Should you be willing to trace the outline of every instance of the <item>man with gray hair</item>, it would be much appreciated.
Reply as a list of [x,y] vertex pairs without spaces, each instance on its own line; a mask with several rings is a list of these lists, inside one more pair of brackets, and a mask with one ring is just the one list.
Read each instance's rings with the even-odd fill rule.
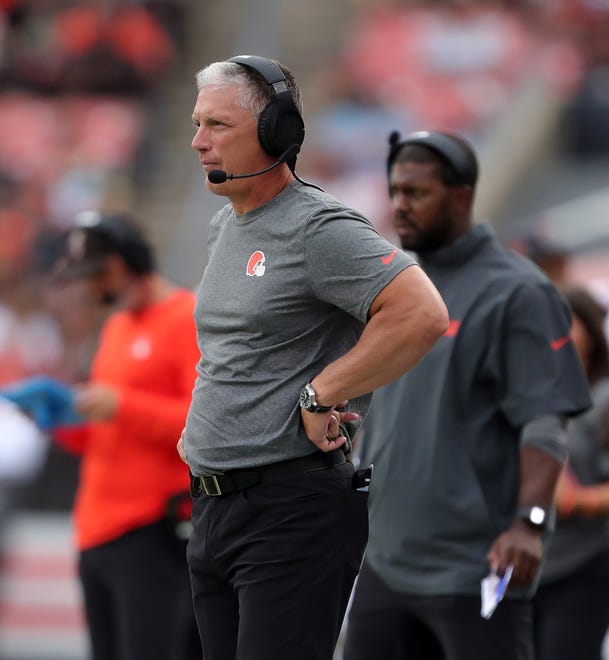
[[298,89],[291,71],[276,61],[254,56],[239,56],[209,65],[197,74],[198,94],[193,115],[196,130],[192,144],[206,173],[206,188],[230,202],[212,219],[209,236],[209,259],[199,290],[195,313],[201,357],[189,414],[178,448],[192,474],[194,532],[187,547],[195,609],[206,660],[330,660],[367,539],[367,496],[349,458],[348,426],[365,415],[372,390],[400,376],[418,362],[447,328],[447,313],[441,297],[414,260],[381,237],[367,218],[295,175],[296,158],[305,135]]

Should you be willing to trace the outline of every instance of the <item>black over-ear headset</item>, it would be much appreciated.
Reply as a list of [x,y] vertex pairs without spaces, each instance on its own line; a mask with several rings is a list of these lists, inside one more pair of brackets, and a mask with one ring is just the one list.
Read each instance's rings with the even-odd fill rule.
[[152,247],[144,236],[143,232],[132,217],[125,213],[103,213],[96,211],[83,211],[75,219],[76,228],[71,231],[81,231],[96,237],[99,243],[97,248],[102,254],[115,252],[120,255],[131,272],[137,275],[143,275],[152,272],[155,267],[155,260]]
[[280,67],[270,60],[259,56],[240,55],[231,58],[227,61],[237,63],[257,71],[266,81],[273,90],[270,103],[263,109],[258,122],[258,135],[261,146],[266,153],[276,158],[283,154],[288,148],[294,145],[301,146],[304,140],[305,132],[303,120],[290,91],[284,74]]
[[422,145],[439,154],[451,167],[453,171],[452,180],[446,183],[453,185],[468,185],[475,186],[478,175],[478,164],[474,151],[465,140],[449,134],[440,132],[418,131],[410,134],[401,139],[401,135],[397,130],[389,135],[389,153],[387,159],[387,171],[388,175],[395,159],[402,148],[408,145]]

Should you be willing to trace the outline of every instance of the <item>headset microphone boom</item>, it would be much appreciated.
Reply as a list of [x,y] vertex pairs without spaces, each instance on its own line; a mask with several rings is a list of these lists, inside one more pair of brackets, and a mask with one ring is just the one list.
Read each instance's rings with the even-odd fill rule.
[[224,170],[216,169],[210,170],[207,175],[207,179],[214,184],[219,184],[223,183],[227,180],[246,178],[253,177],[266,173],[284,162],[289,161],[297,155],[300,150],[300,145],[296,144],[293,144],[285,150],[273,164],[261,170],[252,173],[242,174],[227,174]]

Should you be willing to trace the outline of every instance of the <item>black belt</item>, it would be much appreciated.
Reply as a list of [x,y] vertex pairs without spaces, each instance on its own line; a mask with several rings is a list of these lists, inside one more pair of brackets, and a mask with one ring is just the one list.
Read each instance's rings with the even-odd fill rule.
[[255,468],[241,469],[201,476],[191,475],[191,494],[194,499],[203,493],[209,496],[220,496],[240,491],[246,489],[273,478],[319,469],[329,468],[344,463],[346,459],[341,448],[326,453],[319,451],[305,456]]

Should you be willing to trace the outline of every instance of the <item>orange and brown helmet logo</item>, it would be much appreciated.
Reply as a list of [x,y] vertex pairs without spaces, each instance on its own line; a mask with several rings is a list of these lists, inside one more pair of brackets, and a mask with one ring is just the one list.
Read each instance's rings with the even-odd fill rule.
[[261,277],[265,274],[266,266],[266,260],[265,256],[263,252],[257,249],[250,257],[247,264],[246,271],[247,276],[254,276]]

